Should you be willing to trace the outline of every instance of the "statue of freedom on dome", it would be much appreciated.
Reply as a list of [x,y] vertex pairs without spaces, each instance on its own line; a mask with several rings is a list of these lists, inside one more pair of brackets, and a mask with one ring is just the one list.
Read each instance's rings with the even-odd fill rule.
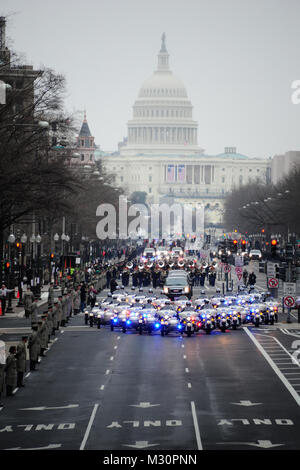
[[160,52],[167,52],[165,41],[166,39],[166,35],[167,34],[163,33],[161,39],[162,39],[162,43]]

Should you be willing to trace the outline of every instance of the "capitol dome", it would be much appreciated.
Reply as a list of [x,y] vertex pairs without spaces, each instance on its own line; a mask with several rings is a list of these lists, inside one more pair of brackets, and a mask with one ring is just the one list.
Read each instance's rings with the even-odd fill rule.
[[138,97],[133,106],[133,119],[128,122],[128,132],[127,145],[121,150],[124,152],[135,150],[140,153],[152,153],[157,151],[171,153],[199,151],[197,144],[197,122],[193,120],[192,112],[193,108],[191,103],[188,98],[187,92],[182,81],[173,74],[169,67],[169,56],[165,42],[165,34],[163,34],[161,48],[158,54],[157,68],[151,76],[143,82],[139,92]]

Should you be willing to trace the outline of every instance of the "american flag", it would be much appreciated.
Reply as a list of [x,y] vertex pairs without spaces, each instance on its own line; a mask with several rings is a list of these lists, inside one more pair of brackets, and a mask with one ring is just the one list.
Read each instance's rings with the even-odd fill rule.
[[175,165],[168,165],[167,172],[167,182],[174,182],[175,171],[174,166]]
[[178,165],[178,181],[183,182],[185,181],[185,165]]

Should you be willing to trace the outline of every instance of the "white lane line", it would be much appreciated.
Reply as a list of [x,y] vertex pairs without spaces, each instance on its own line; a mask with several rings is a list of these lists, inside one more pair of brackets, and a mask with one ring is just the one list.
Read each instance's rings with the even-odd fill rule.
[[293,363],[299,367],[300,367],[300,363],[295,359],[293,355],[289,353],[287,349],[280,343],[278,339],[274,337],[274,339],[282,348],[288,355],[291,358],[292,362]]
[[84,437],[79,450],[84,450],[89,434],[98,408],[99,404],[95,404],[89,421]]
[[111,356],[110,359],[112,362],[114,360],[114,356]]
[[199,450],[203,450],[201,438],[199,428],[196,412],[194,400],[191,403],[191,409],[192,413],[193,421],[195,432],[197,444],[197,449]]
[[298,405],[299,407],[300,405],[300,397],[296,391],[294,389],[274,362],[268,354],[250,331],[246,328],[244,330],[251,340],[262,354],[265,358],[274,371],[280,379],[290,393],[293,397]]
[[61,334],[65,333],[64,332],[64,330],[61,330]]
[[120,338],[120,336],[118,336],[117,339],[118,341]]
[[180,346],[183,348],[186,346],[184,345]]
[[188,388],[192,388],[192,387],[191,383],[188,383]]
[[105,387],[103,384],[100,388],[100,390],[104,390],[104,386]]
[[187,356],[185,355],[183,355],[183,359],[186,359]]
[[118,347],[119,346],[114,346],[115,351]]
[[12,393],[15,394],[18,390],[19,388],[18,387],[14,389]]
[[105,373],[105,375],[108,375],[110,373],[110,369],[107,369]]
[[25,378],[29,377],[31,374],[31,372],[28,372],[25,376]]
[[187,368],[185,368],[185,372],[188,373],[189,371],[189,369]]

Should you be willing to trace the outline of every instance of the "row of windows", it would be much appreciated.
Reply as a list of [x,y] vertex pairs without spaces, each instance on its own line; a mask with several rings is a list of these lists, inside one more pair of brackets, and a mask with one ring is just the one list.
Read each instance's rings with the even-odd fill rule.
[[176,109],[150,109],[143,109],[145,108],[140,109],[136,108],[134,111],[134,116],[137,117],[192,117],[192,110],[188,109],[180,110]]
[[150,96],[186,96],[186,92],[184,88],[180,88],[174,89],[176,88],[166,89],[159,89],[153,88],[155,89],[142,89],[141,91],[141,95]]
[[[228,172],[229,170],[230,172],[235,170],[234,166],[233,168],[227,168]],[[240,170],[238,171],[242,172],[243,170],[247,170],[247,168],[240,168]],[[249,172],[252,172],[253,170],[254,169],[248,168]],[[225,171],[225,168],[222,168],[222,171]],[[260,169],[257,169],[257,172],[260,172]]]

